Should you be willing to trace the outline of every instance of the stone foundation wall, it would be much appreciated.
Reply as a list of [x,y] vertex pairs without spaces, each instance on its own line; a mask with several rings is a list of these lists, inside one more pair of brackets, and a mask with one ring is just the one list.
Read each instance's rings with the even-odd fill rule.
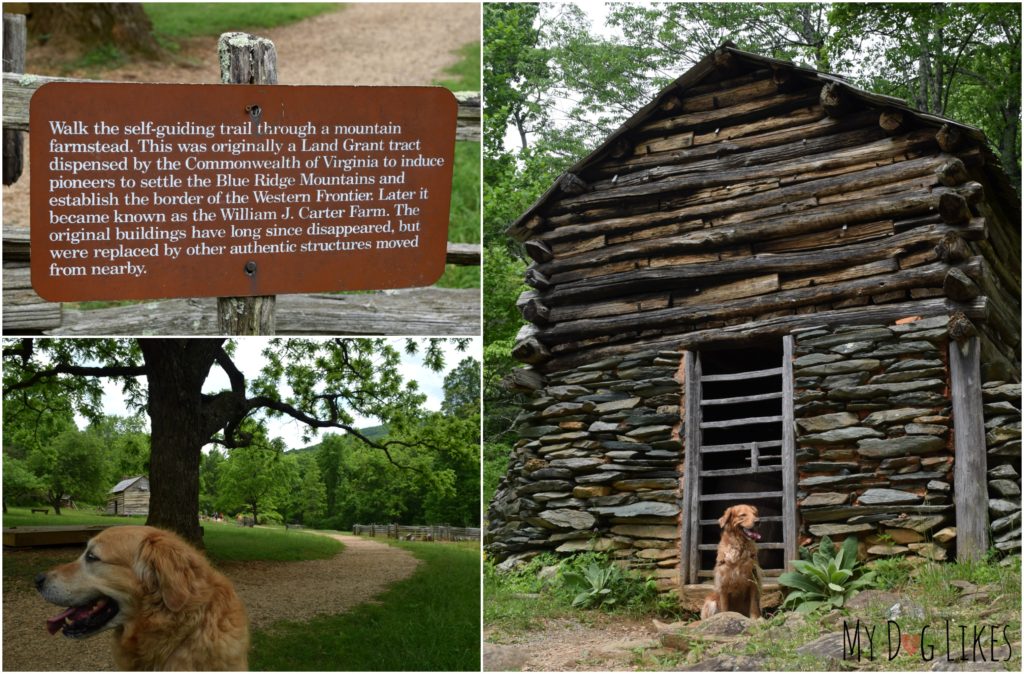
[[[794,406],[800,545],[808,545],[827,535],[838,541],[851,534],[861,538],[863,555],[874,558],[898,555],[943,560],[955,550],[954,465],[946,316],[897,325],[853,326],[805,331],[794,334]],[[681,417],[682,385],[678,377],[681,353],[654,352],[609,359],[549,376],[547,387],[533,394],[518,422],[520,440],[515,444],[506,473],[489,508],[485,547],[491,558],[508,566],[547,550],[565,554],[591,550],[607,552],[627,566],[651,572],[664,590],[677,586],[680,536],[679,481],[682,471]],[[988,450],[990,502],[993,542],[1000,550],[1019,551],[1021,544],[1021,385],[995,381],[984,384],[983,394]]]
[[1019,553],[1021,548],[1021,387],[1019,383],[995,381],[985,383],[982,388],[988,457],[989,514],[991,526],[992,543],[999,550]]
[[828,535],[836,541],[854,534],[862,539],[862,551],[869,557],[917,555],[931,559],[945,559],[955,536],[952,490],[953,460],[947,358],[946,316],[899,325],[843,327],[795,334],[794,365],[798,485],[801,545],[806,545]]
[[657,352],[610,359],[548,376],[548,387],[534,393],[519,421],[520,440],[515,444],[508,469],[489,508],[485,550],[494,560],[512,564],[547,550],[567,554],[590,550],[605,551],[628,567],[646,570],[656,576],[661,587],[675,586],[679,560],[678,491],[682,449],[679,439],[681,386],[676,377],[682,355],[671,352]]

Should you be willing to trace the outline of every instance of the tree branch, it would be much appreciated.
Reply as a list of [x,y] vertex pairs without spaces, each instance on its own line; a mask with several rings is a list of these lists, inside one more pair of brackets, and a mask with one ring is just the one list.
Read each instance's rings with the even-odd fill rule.
[[132,377],[145,376],[148,372],[147,367],[143,365],[135,366],[80,366],[68,364],[60,364],[54,367],[38,371],[27,379],[17,382],[2,390],[5,395],[12,391],[31,387],[43,380],[64,374],[79,377]]

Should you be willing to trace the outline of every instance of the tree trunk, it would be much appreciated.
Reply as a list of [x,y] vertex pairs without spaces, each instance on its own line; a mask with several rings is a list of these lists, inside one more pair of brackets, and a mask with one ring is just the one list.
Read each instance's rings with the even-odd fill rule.
[[140,3],[32,3],[29,30],[37,38],[46,37],[47,44],[85,50],[102,45],[111,44],[125,51],[155,57],[161,50],[153,34],[152,23]]
[[147,524],[174,531],[199,548],[203,547],[199,516],[199,471],[202,447],[209,439],[203,415],[202,387],[213,363],[213,356],[208,350],[210,340],[168,339],[140,339],[139,342],[148,371],[148,411],[151,421],[151,446],[150,469],[151,500]]

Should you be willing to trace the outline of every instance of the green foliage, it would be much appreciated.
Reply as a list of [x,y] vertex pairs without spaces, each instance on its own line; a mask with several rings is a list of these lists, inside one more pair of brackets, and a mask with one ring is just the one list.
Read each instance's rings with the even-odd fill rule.
[[260,432],[250,445],[231,449],[219,477],[217,509],[221,511],[236,512],[244,507],[252,514],[258,524],[263,522],[260,516],[277,507],[279,499],[284,499],[288,481],[288,467],[282,456],[284,445],[280,440],[270,441]]
[[76,430],[67,430],[55,439],[52,445],[41,446],[30,454],[26,465],[39,479],[43,486],[46,501],[59,513],[63,497],[68,496],[74,499],[95,503],[104,503],[106,490],[111,486],[106,484],[103,457],[103,447],[96,436]]
[[484,504],[489,503],[494,496],[500,481],[508,469],[510,456],[512,449],[510,445],[502,443],[485,442],[483,450],[483,492]]
[[308,520],[318,527],[349,531],[354,523],[387,523],[405,524],[445,523],[457,526],[476,526],[479,521],[479,411],[467,399],[458,403],[455,382],[475,366],[467,364],[463,372],[449,380],[452,396],[447,400],[460,411],[456,414],[435,413],[424,415],[413,425],[400,433],[391,433],[386,439],[399,441],[415,437],[422,445],[392,446],[386,455],[381,449],[368,446],[351,436],[330,434],[311,452],[324,484],[325,502],[322,517]]
[[568,558],[559,564],[558,581],[554,588],[554,592],[570,602],[573,608],[589,608],[635,610],[653,609],[657,602],[656,582],[637,573],[625,571],[602,553],[581,553]]
[[483,398],[487,413],[485,417],[484,436],[488,442],[510,441],[514,438],[509,433],[519,412],[516,403],[516,397],[501,385],[502,380],[516,364],[510,353],[522,319],[515,307],[518,296],[526,287],[522,280],[525,269],[524,262],[510,253],[504,246],[495,245],[484,248],[485,275],[484,280],[484,379]]
[[[254,630],[250,664],[253,670],[292,671],[478,671],[480,664],[480,639],[479,546],[473,544],[393,543],[423,560],[413,576],[390,587],[386,592],[342,615],[324,617],[301,623],[280,622],[265,630]],[[296,644],[316,645],[297,649]]]
[[[499,572],[493,564],[485,564],[485,594],[488,600],[485,604],[489,610],[491,602],[495,604],[493,617],[499,621],[518,612],[517,600],[524,595],[544,594],[548,600],[539,604],[559,606],[562,610],[583,609],[596,609],[620,611],[657,611],[660,604],[655,582],[637,573],[625,571],[602,553],[587,552],[560,559],[552,553],[544,553],[509,571]],[[557,567],[557,572],[542,575],[540,571],[549,567]]]
[[883,590],[897,590],[906,586],[911,580],[910,572],[914,568],[901,557],[889,557],[869,562],[868,567],[875,575],[873,584],[875,588]]
[[21,503],[26,498],[33,503],[43,493],[45,486],[43,480],[30,469],[26,461],[4,453],[3,458],[3,493],[4,503]]
[[444,397],[440,410],[447,415],[472,414],[479,413],[480,403],[480,363],[475,358],[467,357],[446,375],[443,383]]
[[805,554],[805,559],[793,561],[795,572],[786,572],[779,577],[780,584],[793,589],[788,594],[782,606],[796,608],[798,612],[806,613],[819,609],[842,608],[846,601],[862,589],[871,585],[874,580],[874,572],[865,570],[857,562],[857,538],[853,536],[846,538],[838,552],[829,537],[821,538],[817,551]]
[[562,577],[564,583],[569,591],[575,593],[572,603],[573,607],[586,608],[611,608],[618,599],[613,593],[613,589],[621,578],[622,572],[615,566],[610,564],[604,566],[592,561],[584,570],[565,572]]

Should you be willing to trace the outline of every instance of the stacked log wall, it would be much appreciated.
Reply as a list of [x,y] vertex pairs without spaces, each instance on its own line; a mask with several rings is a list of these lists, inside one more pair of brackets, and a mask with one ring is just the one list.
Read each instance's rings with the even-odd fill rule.
[[679,467],[682,463],[680,435],[680,407],[681,385],[677,378],[681,356],[674,352],[650,352],[602,360],[573,370],[550,375],[546,385],[533,393],[519,421],[520,440],[515,444],[508,468],[489,507],[485,548],[492,559],[512,565],[547,550],[566,555],[589,550],[605,552],[628,568],[641,569],[657,578],[662,589],[677,585],[679,556]]
[[[1005,326],[996,342],[1009,362],[1019,362],[1019,338],[1014,342],[1009,327],[1019,315],[1019,263],[998,262],[998,252],[1021,238],[1005,225],[1008,215],[985,203],[984,155],[970,143],[940,145],[939,130],[907,115],[893,128],[891,110],[856,103],[831,108],[821,82],[809,77],[780,77],[780,71],[765,69],[730,76],[728,71],[663,102],[650,118],[634,124],[569,180],[565,180],[513,233],[525,239],[533,262],[526,279],[533,288],[520,299],[519,308],[534,327],[522,334],[516,356],[542,370],[555,372],[639,348],[672,349],[717,339],[744,339],[753,334],[780,336],[801,325],[889,321],[912,313],[938,315],[961,309],[971,318],[984,318],[995,301]],[[950,296],[945,277],[955,267],[982,290]],[[992,241],[986,241],[989,218],[1001,223]],[[999,270],[999,285],[986,282],[983,277]]]

